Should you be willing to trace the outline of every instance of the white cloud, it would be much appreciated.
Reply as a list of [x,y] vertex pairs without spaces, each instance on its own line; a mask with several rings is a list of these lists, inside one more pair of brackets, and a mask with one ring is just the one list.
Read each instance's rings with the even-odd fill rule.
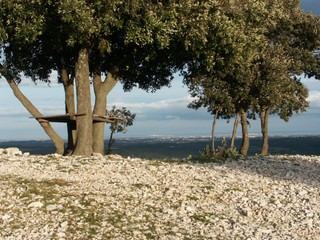
[[142,109],[149,110],[147,109],[161,110],[170,108],[170,109],[178,107],[179,108],[183,107],[184,108],[192,101],[192,97],[190,96],[185,96],[187,97],[176,98],[163,100],[151,102],[146,102],[148,101],[142,102],[137,102],[133,103],[127,102],[111,102],[110,105],[115,105],[119,107],[126,107],[130,109],[130,108],[138,110],[138,109]]
[[320,107],[320,91],[310,91],[309,94],[308,101],[310,101],[310,106],[313,107]]
[[55,115],[64,114],[65,112],[65,107],[63,106],[41,106],[37,109],[44,115]]
[[20,116],[28,114],[28,113],[25,109],[17,108],[19,109],[14,108],[16,109],[5,107],[1,107],[0,110],[0,117],[9,116]]
[[[62,85],[58,83],[57,78],[58,80],[58,75],[56,71],[53,71],[49,78],[50,82],[51,83],[48,83],[40,81],[33,82],[31,79],[22,75],[21,80],[21,81],[19,84],[20,87],[32,86],[33,87],[46,87],[44,88],[53,87],[51,88],[58,87],[62,87]],[[8,87],[7,81],[2,77],[0,77],[0,87]]]
[[174,115],[168,115],[164,117],[168,120],[180,120],[182,119],[178,116]]
[[210,118],[208,114],[204,110],[196,111],[187,107],[192,100],[192,96],[186,95],[188,96],[183,97],[167,99],[163,100],[148,102],[147,101],[141,102],[117,101],[114,102],[110,101],[109,104],[109,108],[114,105],[119,108],[120,107],[125,107],[133,113],[137,114],[137,119],[144,120],[169,120],[176,119],[174,120],[181,119],[206,119]]

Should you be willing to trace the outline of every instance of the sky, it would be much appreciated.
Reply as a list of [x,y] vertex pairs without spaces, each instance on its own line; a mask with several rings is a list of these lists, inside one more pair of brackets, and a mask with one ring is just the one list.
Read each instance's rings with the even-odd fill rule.
[[315,14],[320,15],[320,0],[301,0],[301,6],[305,11],[314,13]]
[[[183,85],[182,78],[177,75],[174,79],[170,88],[165,87],[155,93],[148,93],[142,90],[135,89],[130,92],[123,92],[121,84],[117,85],[108,96],[108,108],[114,105],[118,107],[125,107],[137,115],[135,120],[133,126],[129,127],[126,134],[118,133],[115,137],[160,137],[182,136],[186,137],[191,136],[210,136],[211,133],[212,117],[205,109],[195,110],[186,107],[192,100],[188,92],[187,87]],[[35,119],[30,119],[30,115],[26,110],[14,96],[4,79],[0,79],[0,141],[13,140],[45,140],[49,139]],[[310,91],[309,95],[310,107],[307,112],[298,115],[294,115],[287,124],[276,116],[271,116],[269,128],[270,135],[299,135],[320,134],[320,81],[313,79],[306,79],[302,78],[302,82],[308,87]],[[39,110],[44,115],[64,114],[64,91],[62,85],[56,84],[56,75],[53,73],[51,86],[43,83],[39,83],[35,86],[30,80],[24,79],[20,85],[20,89]],[[217,124],[216,134],[222,136],[230,135],[232,130],[233,120],[229,123],[225,120],[219,120]],[[302,6],[305,10],[320,14],[320,0],[302,0]],[[250,120],[250,127],[249,131],[251,135],[260,135],[260,124],[259,120]],[[66,130],[66,124],[62,123],[53,123],[54,128],[65,140],[67,135]],[[107,138],[110,132],[107,125],[105,133]],[[241,134],[240,127],[237,134]]]

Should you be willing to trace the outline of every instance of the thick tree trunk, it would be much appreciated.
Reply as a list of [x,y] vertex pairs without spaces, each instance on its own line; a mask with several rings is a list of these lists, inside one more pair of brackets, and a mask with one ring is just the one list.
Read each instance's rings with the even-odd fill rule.
[[[107,104],[107,96],[109,93],[114,87],[117,84],[118,80],[112,73],[108,72],[105,81],[102,81],[101,75],[101,71],[96,71],[94,75],[94,81],[93,79],[95,98],[95,103],[93,113],[95,115],[100,115],[104,116],[106,112]],[[93,125],[93,152],[102,154],[103,155],[105,154],[104,135],[105,127],[105,123],[103,122],[94,122]]]
[[245,156],[248,155],[249,145],[249,140],[248,127],[247,116],[245,111],[243,110],[241,110],[240,115],[241,113],[241,117],[242,135],[242,145],[240,150],[240,154]]
[[262,137],[263,135],[263,140],[261,150],[261,155],[264,156],[268,155],[269,144],[268,143],[268,123],[270,111],[268,108],[260,113],[261,129]]
[[239,123],[239,114],[237,113],[235,117],[235,119],[233,127],[232,135],[231,140],[230,149],[234,149],[235,143],[235,141],[237,130]]
[[77,97],[77,113],[80,114],[85,114],[85,115],[77,117],[77,130],[76,143],[75,148],[73,154],[78,155],[88,156],[92,155],[92,118],[91,97],[90,92],[89,69],[89,54],[88,49],[82,48],[79,52],[78,58],[76,63],[75,72],[76,89]]
[[216,111],[215,114],[212,126],[211,139],[211,154],[214,155],[215,155],[216,152],[215,147],[215,129],[218,116],[219,112],[220,111]]
[[[11,80],[7,78],[7,81],[13,92],[15,96],[23,105],[33,117],[41,117],[42,115],[38,110],[27,98],[20,90],[14,80]],[[54,144],[56,149],[56,153],[61,154],[65,153],[64,152],[64,143],[63,139],[59,136],[48,121],[44,121],[38,120],[39,123],[46,133],[50,138]]]
[[[64,88],[65,94],[65,105],[66,113],[75,114],[74,90],[74,80],[69,78],[69,74],[66,68],[62,68],[60,73]],[[74,148],[76,139],[76,127],[75,122],[67,122],[67,126],[68,140],[67,147],[65,153],[73,152]]]

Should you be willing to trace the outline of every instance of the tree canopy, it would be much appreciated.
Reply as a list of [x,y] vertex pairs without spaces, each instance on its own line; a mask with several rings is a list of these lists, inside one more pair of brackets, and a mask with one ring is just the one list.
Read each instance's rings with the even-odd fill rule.
[[[61,79],[65,76],[68,80],[62,82],[72,83],[74,78],[76,83],[77,99],[77,113],[84,114],[77,122],[77,134],[73,144],[75,154],[91,154],[91,133],[92,112],[89,79],[93,76],[95,84],[96,105],[93,111],[94,114],[104,114],[106,95],[117,82],[121,81],[126,90],[130,90],[135,86],[148,90],[154,91],[165,85],[169,85],[176,67],[176,63],[173,59],[175,44],[174,37],[176,33],[175,10],[175,4],[167,1],[158,2],[148,1],[72,1],[18,1],[3,2],[1,7],[4,12],[2,23],[7,25],[6,33],[9,37],[4,45],[6,67],[17,80],[20,72],[34,79],[48,81],[49,75],[53,70],[57,70]],[[68,111],[76,108],[67,106]],[[101,79],[101,75],[106,75],[105,79]],[[72,106],[72,101],[65,101]],[[95,132],[103,132],[100,128]],[[72,95],[66,93],[66,97]]]
[[[273,113],[277,114],[283,119],[287,121],[293,112],[305,111],[308,104],[306,100],[308,93],[307,89],[299,82],[297,75],[304,73],[310,76],[315,74],[318,67],[315,52],[319,46],[319,18],[302,12],[299,6],[299,1],[233,1],[224,11],[225,23],[213,34],[209,35],[215,37],[196,53],[200,57],[187,67],[186,80],[192,96],[197,97],[191,105],[193,108],[206,107],[208,111],[214,114],[219,111],[221,115],[229,117],[241,112],[242,120],[243,142],[241,150],[241,154],[246,154],[249,146],[247,130],[247,117],[254,117],[256,113],[261,117]],[[213,61],[205,56],[210,56]],[[268,122],[264,119],[263,123]],[[215,40],[219,41],[214,44]]]

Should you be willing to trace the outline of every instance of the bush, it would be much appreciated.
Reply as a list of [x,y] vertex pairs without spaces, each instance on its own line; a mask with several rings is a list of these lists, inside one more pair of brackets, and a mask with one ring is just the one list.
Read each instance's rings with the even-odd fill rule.
[[199,156],[195,157],[191,155],[188,158],[188,160],[200,162],[223,162],[231,158],[231,159],[235,159],[239,157],[240,155],[237,150],[236,148],[227,148],[227,142],[225,138],[223,138],[222,143],[214,153],[209,145],[205,146],[204,150],[199,152]]

